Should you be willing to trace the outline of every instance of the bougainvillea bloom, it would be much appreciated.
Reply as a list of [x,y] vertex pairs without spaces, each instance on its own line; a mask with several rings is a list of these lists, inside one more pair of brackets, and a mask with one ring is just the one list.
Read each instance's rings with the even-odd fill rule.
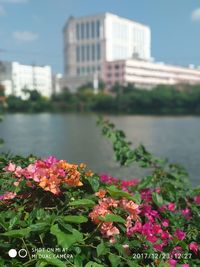
[[189,247],[189,250],[193,251],[196,255],[198,253],[199,245],[197,243],[193,242],[191,243],[190,243],[188,247]]
[[32,164],[28,165],[25,169],[10,162],[8,166],[4,168],[5,171],[13,173],[14,177],[18,180],[14,181],[14,186],[18,186],[21,181],[23,180],[22,177],[25,177],[26,179],[34,181],[38,186],[42,188],[46,191],[49,191],[55,195],[58,195],[61,191],[61,185],[65,184],[72,187],[75,186],[82,186],[82,182],[80,180],[81,175],[78,169],[78,165],[70,164],[63,160],[59,160],[52,156],[51,156],[46,159],[42,160],[37,160]]
[[175,236],[176,237],[178,238],[176,239],[183,240],[186,236],[186,235],[182,230],[178,229],[177,229],[174,234]]
[[4,193],[4,194],[0,196],[0,200],[10,200],[16,197],[16,193],[11,192],[8,192]]
[[200,196],[196,196],[195,195],[194,200],[196,203],[200,203]]

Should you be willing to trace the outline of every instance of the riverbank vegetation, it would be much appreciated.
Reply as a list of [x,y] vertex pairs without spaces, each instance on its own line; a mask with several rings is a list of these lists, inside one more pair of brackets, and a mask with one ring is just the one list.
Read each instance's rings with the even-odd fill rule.
[[199,248],[200,240],[200,188],[191,189],[187,174],[183,168],[154,157],[141,145],[133,150],[130,142],[127,142],[123,131],[117,130],[113,124],[105,120],[100,120],[99,123],[105,136],[111,140],[116,160],[122,165],[128,166],[133,163],[138,163],[142,168],[151,168],[151,173],[140,181],[136,179],[126,181],[117,179],[106,174],[100,175],[90,170],[83,164],[78,165],[69,163],[51,156],[46,159],[41,159],[31,156],[27,158],[4,156],[0,156],[0,246],[1,250],[0,261],[0,266],[31,266],[42,267],[47,266],[68,267],[138,267],[142,266],[149,267],[196,267],[200,266]]
[[185,115],[189,114],[196,115],[200,115],[200,86],[179,85],[175,86],[168,86],[160,85],[152,90],[137,89],[132,85],[123,86],[115,85],[109,93],[104,91],[102,87],[99,93],[95,95],[93,92],[92,86],[89,84],[81,87],[76,93],[71,93],[66,87],[63,92],[59,94],[55,94],[49,99],[42,97],[36,90],[32,91],[26,90],[27,95],[26,100],[13,96],[6,97],[4,112],[69,112],[73,111],[78,112],[96,112],[122,114],[147,114],[170,115]]

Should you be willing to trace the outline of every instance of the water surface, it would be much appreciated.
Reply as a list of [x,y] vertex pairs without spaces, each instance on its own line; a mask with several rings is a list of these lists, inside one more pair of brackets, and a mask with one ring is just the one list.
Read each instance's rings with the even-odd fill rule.
[[[50,155],[54,155],[61,159],[66,159],[67,161],[76,163],[85,162],[92,169],[98,172],[107,172],[118,177],[130,178],[137,177],[141,177],[143,174],[140,169],[135,167],[127,168],[121,168],[114,162],[111,143],[101,136],[100,130],[96,125],[97,116],[85,114],[21,114],[7,114],[0,126],[0,136],[5,139],[5,144],[1,151],[24,155],[34,154],[43,157]],[[134,146],[143,143],[147,149],[156,155],[164,158],[166,157],[172,162],[177,162],[183,164],[189,173],[193,185],[198,185],[200,181],[200,117],[167,117],[145,116],[108,116],[109,119],[115,123],[117,127],[125,131],[129,140],[132,141]]]

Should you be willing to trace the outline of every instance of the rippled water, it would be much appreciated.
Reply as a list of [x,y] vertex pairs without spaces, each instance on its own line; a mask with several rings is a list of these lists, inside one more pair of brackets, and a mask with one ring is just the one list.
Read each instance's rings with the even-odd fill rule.
[[[96,125],[97,116],[93,115],[67,114],[37,114],[33,115],[19,114],[5,115],[3,122],[0,125],[0,136],[4,138],[5,144],[1,151],[25,155],[33,154],[44,157],[48,155],[55,155],[59,158],[63,158],[71,162],[84,162],[88,164],[91,169],[100,172],[107,172],[118,177],[132,178],[133,177],[141,177],[143,174],[140,169],[134,166],[130,168],[121,168],[114,162],[111,144],[101,136],[100,130]],[[166,157],[172,162],[177,162],[183,164],[186,168],[190,175],[193,185],[198,185],[200,181],[200,117],[167,117],[145,116],[108,116],[117,126],[125,131],[129,140],[132,141],[134,146],[142,143],[153,153],[158,156]]]

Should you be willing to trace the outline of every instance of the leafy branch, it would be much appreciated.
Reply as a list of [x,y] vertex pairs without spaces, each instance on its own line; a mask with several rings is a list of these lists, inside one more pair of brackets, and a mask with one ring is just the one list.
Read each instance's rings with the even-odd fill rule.
[[116,129],[115,125],[107,120],[102,119],[104,118],[99,118],[97,124],[101,126],[102,132],[102,134],[112,141],[114,153],[115,153],[115,159],[119,162],[121,166],[128,166],[135,162],[139,164],[141,167],[145,168],[150,167],[155,168],[159,168],[163,166],[166,162],[166,160],[162,160],[153,156],[150,152],[147,151],[145,147],[141,144],[136,148],[134,149],[131,148],[132,143],[128,141],[126,141],[126,137],[125,133],[121,130]]

